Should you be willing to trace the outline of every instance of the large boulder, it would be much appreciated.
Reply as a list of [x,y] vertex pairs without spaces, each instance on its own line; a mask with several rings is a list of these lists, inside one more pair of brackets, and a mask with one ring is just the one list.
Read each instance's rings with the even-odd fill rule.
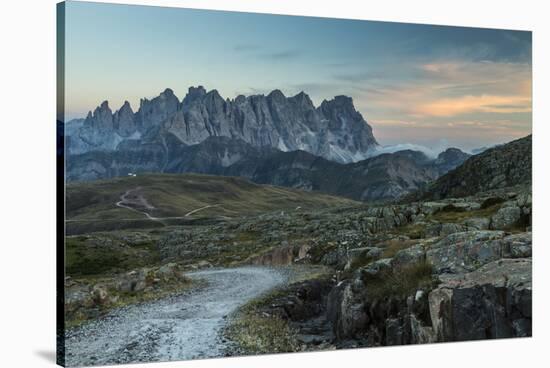
[[474,229],[477,230],[485,230],[489,229],[490,224],[490,220],[489,218],[481,217],[475,217],[465,220],[463,223],[466,227],[472,230]]
[[429,294],[429,305],[432,324],[437,341],[457,341],[498,338],[531,336],[531,316],[532,300],[531,259],[503,259],[488,264],[473,272],[457,275],[446,275],[441,277],[442,283]]
[[497,211],[497,213],[492,216],[490,225],[491,229],[495,229],[499,230],[506,229],[510,228],[516,225],[520,222],[522,214],[521,208],[516,206],[506,206],[508,207],[503,207]]
[[503,257],[508,258],[527,258],[532,256],[532,232],[526,232],[522,233],[510,235],[502,239],[501,243],[502,247],[502,251]]
[[426,259],[426,253],[423,246],[419,244],[399,251],[395,255],[391,261],[391,267],[404,267],[413,264],[418,264]]

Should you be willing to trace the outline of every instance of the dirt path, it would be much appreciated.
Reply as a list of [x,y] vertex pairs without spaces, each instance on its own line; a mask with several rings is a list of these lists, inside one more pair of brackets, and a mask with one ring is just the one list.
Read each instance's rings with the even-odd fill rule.
[[210,208],[222,206],[219,204],[211,205],[207,205],[190,211],[183,216],[173,217],[156,217],[152,216],[147,212],[138,210],[130,205],[134,205],[142,207],[151,210],[156,208],[149,204],[145,198],[140,194],[138,193],[135,198],[129,199],[128,197],[135,192],[139,191],[140,187],[128,190],[120,197],[120,201],[116,202],[116,206],[140,213],[146,216],[147,219],[154,221],[172,220],[177,219],[183,219],[188,217],[197,212]]
[[188,275],[193,278],[208,280],[208,287],[184,294],[147,303],[126,307],[113,312],[105,317],[69,332],[66,341],[67,366],[71,366],[175,360],[180,360],[223,356],[226,343],[220,340],[219,333],[226,324],[226,317],[247,302],[286,281],[286,277],[279,271],[267,268],[255,267],[244,267],[240,268],[199,271]]
[[191,211],[185,214],[184,217],[187,217],[195,213],[203,210],[206,209],[214,207],[219,207],[220,205],[221,204],[217,204],[215,205],[208,205]]

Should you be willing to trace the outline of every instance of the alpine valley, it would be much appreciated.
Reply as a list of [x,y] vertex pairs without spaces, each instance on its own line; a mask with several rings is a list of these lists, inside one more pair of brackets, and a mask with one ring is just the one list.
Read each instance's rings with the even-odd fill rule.
[[270,184],[338,195],[361,201],[390,200],[419,189],[464,162],[470,155],[456,148],[449,148],[434,159],[419,151],[407,150],[390,153],[383,153],[373,134],[371,126],[355,108],[350,97],[338,96],[315,107],[308,95],[302,92],[292,97],[285,97],[281,91],[275,90],[267,95],[239,96],[232,100],[222,98],[217,90],[207,91],[201,86],[191,87],[181,102],[169,88],[153,99],[142,99],[136,113],[127,101],[114,113],[106,100],[84,119],[75,119],[66,124],[67,181],[87,181],[148,172],[161,173],[196,173],[243,177],[260,184]]

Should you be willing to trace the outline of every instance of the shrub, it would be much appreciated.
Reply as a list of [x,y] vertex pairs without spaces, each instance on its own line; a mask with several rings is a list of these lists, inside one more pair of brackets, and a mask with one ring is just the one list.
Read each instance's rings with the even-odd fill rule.
[[406,297],[413,294],[419,289],[430,290],[434,288],[437,284],[432,276],[433,268],[431,264],[425,261],[422,261],[415,264],[395,268],[381,272],[375,276],[367,276],[363,279],[366,286],[366,292],[369,297],[375,299],[382,299],[392,297]]

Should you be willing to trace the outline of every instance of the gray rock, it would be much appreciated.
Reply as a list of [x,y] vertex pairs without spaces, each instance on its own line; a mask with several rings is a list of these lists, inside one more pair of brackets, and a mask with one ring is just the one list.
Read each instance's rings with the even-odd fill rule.
[[433,245],[431,249],[426,252],[426,258],[428,262],[432,264],[436,273],[457,273],[473,271],[480,266],[498,259],[502,258],[502,246],[500,241],[492,241],[495,239],[500,239],[504,236],[504,232],[480,231],[467,232],[452,234],[439,242]]
[[489,229],[490,221],[490,219],[484,217],[476,218],[470,218],[466,220],[465,220],[463,224],[467,227],[473,229],[481,230],[485,230]]
[[375,276],[379,274],[381,272],[392,268],[392,258],[384,258],[373,262],[357,271],[361,274],[365,274],[369,276]]
[[396,345],[403,345],[403,337],[404,333],[403,329],[403,325],[399,319],[394,318],[390,318],[385,320],[386,327],[385,331],[386,339],[385,345],[389,346]]
[[422,245],[417,245],[401,250],[397,252],[391,261],[391,265],[393,268],[398,267],[402,267],[421,262],[426,259],[426,253]]
[[[366,159],[377,143],[373,136],[371,128],[354,106],[351,98],[344,96],[337,96],[331,100],[325,100],[316,108],[309,97],[302,92],[292,97],[286,97],[277,89],[267,95],[239,96],[233,100],[224,100],[216,90],[207,91],[202,86],[191,87],[181,103],[170,88],[151,100],[141,99],[138,111],[134,113],[127,102],[113,114],[106,101],[92,113],[88,117],[81,127],[74,128],[71,135],[72,139],[68,143],[69,154],[83,153],[98,149],[110,151],[114,150],[122,138],[145,140],[162,132],[169,133],[185,145],[191,145],[199,143],[211,136],[221,136],[241,139],[255,147],[270,146],[285,151],[302,150],[335,161],[345,163]],[[118,140],[111,138],[117,136]]]
[[442,202],[423,202],[420,208],[421,212],[425,215],[431,215],[446,207],[449,204]]
[[446,236],[450,234],[467,231],[467,229],[464,225],[460,224],[452,223],[441,223],[435,224],[430,226],[426,228],[426,237],[441,236]]
[[531,259],[505,259],[490,263],[473,272],[459,275],[449,275],[441,279],[443,283],[429,294],[429,303],[432,325],[438,341],[457,341],[526,336],[531,336],[531,310],[532,306]]
[[501,230],[503,229],[507,229],[517,224],[521,218],[521,209],[516,206],[510,206],[508,207],[504,207],[498,210],[496,214],[492,216],[491,220],[490,229],[497,229]]
[[348,338],[352,338],[363,332],[369,320],[363,304],[355,298],[351,286],[349,282],[343,282],[332,289],[327,298],[327,319],[332,322],[334,334],[337,338],[342,340]]
[[532,232],[525,232],[527,233],[522,233],[510,235],[501,240],[502,252],[503,257],[508,258],[527,258],[532,256]]

